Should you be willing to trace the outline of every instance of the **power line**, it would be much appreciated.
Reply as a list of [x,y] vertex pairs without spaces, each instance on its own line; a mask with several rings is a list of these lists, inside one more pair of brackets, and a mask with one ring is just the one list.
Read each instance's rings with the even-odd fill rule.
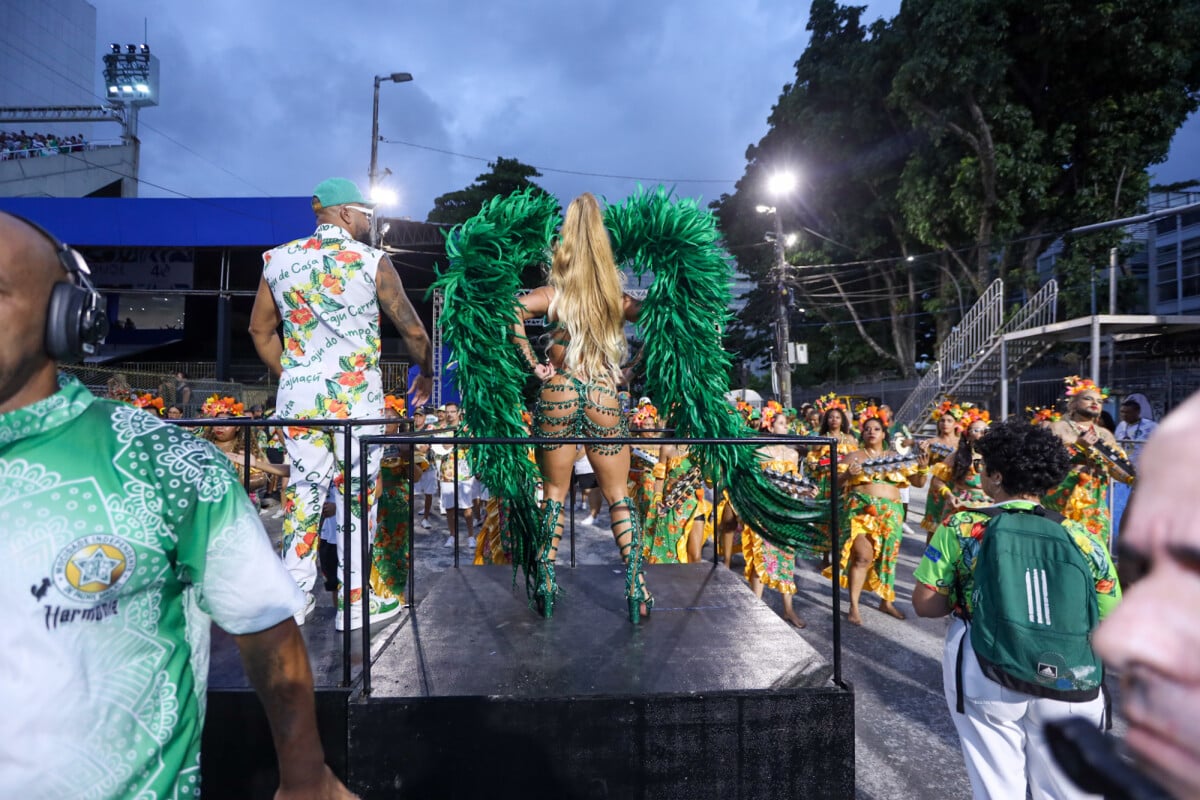
[[[205,162],[213,166],[265,196],[272,197],[270,193],[199,153],[166,133],[143,121],[139,119],[139,125],[159,135]],[[63,73],[52,65],[45,62],[20,48],[14,48],[17,52],[78,88],[103,102],[107,102],[107,98],[102,97],[94,92],[94,88],[85,86],[77,82],[70,76]]]
[[[696,178],[671,178],[636,176],[602,173],[549,167],[534,165],[529,165],[541,172],[546,172],[588,177],[592,177],[660,183],[694,183],[717,184],[734,184],[736,180],[726,179]],[[380,137],[381,142],[395,144],[481,162],[489,163],[494,159],[449,150],[402,140],[391,139]]]

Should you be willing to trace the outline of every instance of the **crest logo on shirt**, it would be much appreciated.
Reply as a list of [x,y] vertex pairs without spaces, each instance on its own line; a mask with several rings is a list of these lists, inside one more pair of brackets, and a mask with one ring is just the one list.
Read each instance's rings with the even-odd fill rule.
[[132,574],[136,561],[134,550],[124,539],[110,535],[98,534],[76,540],[60,551],[53,568],[53,577],[56,588],[64,595],[73,600],[89,602],[103,602],[116,593]]

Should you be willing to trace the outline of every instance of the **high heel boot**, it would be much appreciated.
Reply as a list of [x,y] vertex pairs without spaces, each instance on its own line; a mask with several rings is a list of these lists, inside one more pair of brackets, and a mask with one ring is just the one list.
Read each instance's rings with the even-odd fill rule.
[[[649,617],[655,600],[647,589],[642,565],[643,555],[641,526],[632,499],[625,497],[611,504],[610,511],[613,532],[622,558],[626,565],[626,595],[631,624],[638,624],[642,615]],[[618,517],[617,508],[624,508],[626,513],[622,519]]]
[[561,519],[564,506],[562,502],[546,499],[543,509],[541,528],[546,538],[544,546],[538,556],[536,573],[537,585],[535,589],[534,600],[538,613],[547,619],[552,617],[555,598],[560,591],[556,581],[554,566],[557,554],[558,544],[562,536],[563,528]]

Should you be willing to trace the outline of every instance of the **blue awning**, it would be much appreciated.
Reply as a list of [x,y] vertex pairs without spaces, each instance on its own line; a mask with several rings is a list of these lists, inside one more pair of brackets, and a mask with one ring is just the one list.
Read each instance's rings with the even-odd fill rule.
[[39,198],[0,198],[0,210],[26,217],[38,223],[67,243],[76,246],[189,247],[255,247],[263,249],[310,234],[315,226],[310,197],[246,198]]

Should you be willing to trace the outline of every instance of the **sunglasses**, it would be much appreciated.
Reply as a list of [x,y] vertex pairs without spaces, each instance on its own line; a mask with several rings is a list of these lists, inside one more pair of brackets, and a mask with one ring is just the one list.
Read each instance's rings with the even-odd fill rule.
[[367,208],[362,206],[355,205],[351,205],[347,204],[345,207],[351,210],[357,211],[365,215],[369,218],[374,215],[374,209]]

